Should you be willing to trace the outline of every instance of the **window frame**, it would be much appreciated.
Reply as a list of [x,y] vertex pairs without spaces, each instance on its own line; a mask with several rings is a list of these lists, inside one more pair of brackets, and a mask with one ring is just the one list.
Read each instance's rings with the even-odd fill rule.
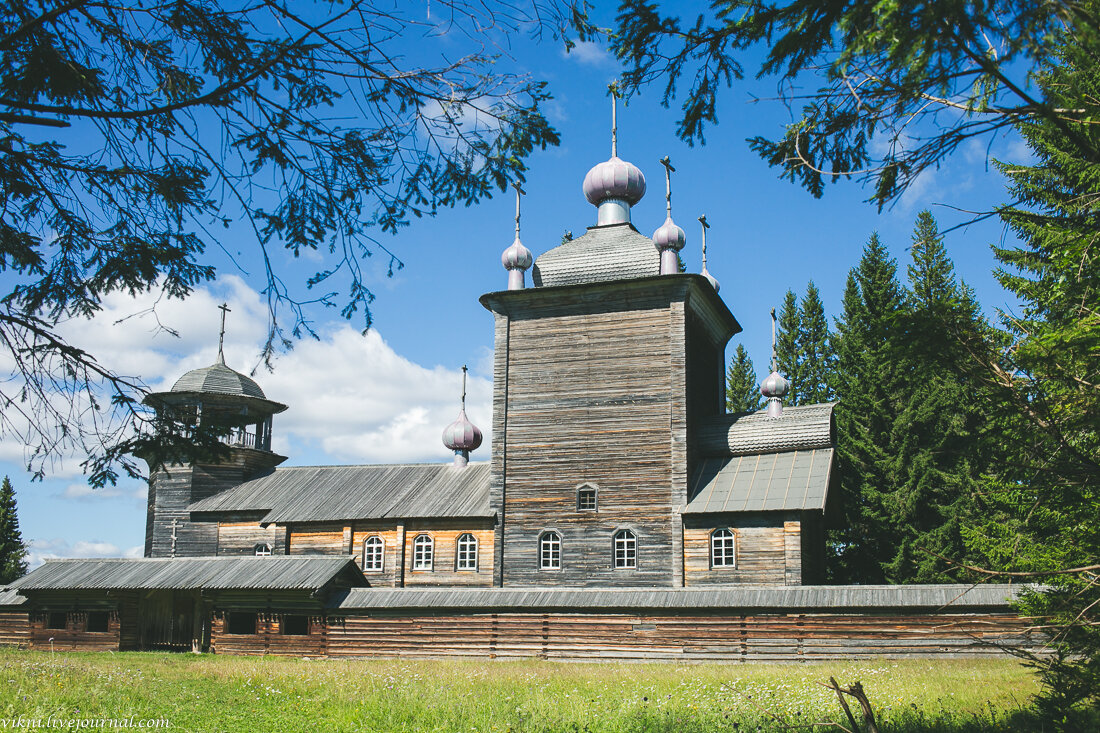
[[[724,570],[737,568],[737,534],[730,527],[721,527],[713,530],[709,535],[709,549],[710,569]],[[719,558],[718,547],[718,542],[722,542],[721,555],[722,562],[715,562]]]
[[[630,528],[620,528],[612,534],[612,570],[637,570],[639,565],[638,560],[639,543],[637,533]],[[623,544],[620,552],[620,542]]]
[[[479,543],[477,538],[473,533],[467,532],[463,532],[456,538],[455,547],[455,568],[456,572],[477,572],[479,568]],[[468,549],[464,550],[463,547],[464,542],[468,545],[472,545],[472,552]],[[464,559],[464,552],[466,556]]]
[[[537,550],[537,564],[539,570],[552,572],[561,571],[563,567],[562,534],[555,530],[549,529],[541,532],[538,537]],[[548,557],[544,549],[547,543],[551,543],[550,552]],[[550,565],[546,563],[547,556],[551,561]],[[556,564],[552,561],[556,560]]]
[[[413,549],[411,561],[412,562],[411,571],[420,572],[432,572],[434,569],[434,539],[430,534],[422,533],[416,536],[413,541]],[[421,550],[426,547],[426,551]]]
[[[371,572],[373,573],[384,572],[385,566],[385,541],[380,535],[372,535],[363,540],[361,559],[363,572]],[[368,566],[367,557],[369,547],[377,547],[377,568],[373,565]]]
[[255,557],[265,557],[273,555],[273,547],[268,543],[263,542],[254,544],[253,553]]
[[[576,510],[582,512],[598,512],[599,502],[599,488],[594,484],[586,483],[577,487],[576,492]],[[582,494],[586,495],[590,493],[592,506],[582,506]]]

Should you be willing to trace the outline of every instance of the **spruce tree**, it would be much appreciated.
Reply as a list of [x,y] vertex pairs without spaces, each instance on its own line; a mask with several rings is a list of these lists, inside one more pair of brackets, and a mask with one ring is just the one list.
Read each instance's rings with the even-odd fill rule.
[[829,375],[834,361],[831,349],[828,326],[819,292],[814,283],[810,281],[799,308],[799,376],[802,383],[799,387],[797,404],[812,404],[826,402],[832,400],[832,391],[829,385]]
[[778,317],[776,335],[776,350],[777,370],[791,382],[791,389],[785,401],[789,405],[799,405],[802,386],[802,377],[800,369],[800,314],[796,297],[793,291],[787,290]]
[[731,413],[753,412],[759,410],[762,406],[762,398],[759,388],[759,382],[752,361],[743,345],[739,343],[727,371],[726,410]]
[[836,367],[830,380],[838,401],[835,412],[838,440],[835,471],[838,477],[832,502],[840,514],[827,536],[827,573],[831,583],[880,583],[885,581],[881,558],[892,556],[893,533],[888,518],[888,498],[892,484],[890,457],[887,450],[899,407],[897,388],[899,378],[896,357],[900,339],[896,326],[904,302],[895,264],[876,234],[872,234],[857,267],[850,272],[843,297],[843,310],[835,332]]
[[0,584],[8,584],[25,574],[27,570],[26,558],[27,550],[21,536],[17,515],[15,494],[9,478],[5,476],[0,487]]

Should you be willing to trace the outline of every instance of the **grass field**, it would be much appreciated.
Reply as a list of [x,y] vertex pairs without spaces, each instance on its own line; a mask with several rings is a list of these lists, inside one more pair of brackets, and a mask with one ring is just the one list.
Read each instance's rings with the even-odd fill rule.
[[772,714],[791,726],[844,719],[833,693],[816,683],[834,676],[842,686],[861,680],[885,731],[1015,731],[1032,727],[1021,709],[1037,686],[1032,673],[1011,660],[919,660],[787,665],[570,664],[539,661],[343,661],[129,653],[57,653],[1,650],[0,659],[0,727],[37,723],[41,726],[98,726],[101,719],[164,719],[173,730],[196,731],[728,731],[785,730]]

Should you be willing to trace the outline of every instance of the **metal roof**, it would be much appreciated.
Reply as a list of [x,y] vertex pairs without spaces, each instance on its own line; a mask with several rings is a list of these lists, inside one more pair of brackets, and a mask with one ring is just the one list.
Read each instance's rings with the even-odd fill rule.
[[0,587],[0,607],[8,607],[23,605],[28,599],[18,594],[18,590],[9,586],[7,587]]
[[260,387],[253,379],[230,368],[223,363],[219,362],[207,367],[191,370],[179,378],[173,386],[171,392],[198,392],[246,396],[265,399],[265,395]]
[[223,590],[234,589],[317,591],[341,577],[350,585],[364,585],[365,581],[352,558],[344,556],[276,556],[256,557],[237,557],[153,558],[129,559],[70,559],[46,560],[43,565],[11,585],[19,591],[114,589],[118,590],[189,589]]
[[652,239],[641,234],[629,222],[611,225],[589,227],[586,234],[543,253],[536,259],[532,271],[532,282],[537,287],[569,285],[656,276],[660,274],[660,255]]
[[190,505],[191,512],[267,512],[261,521],[265,524],[391,518],[434,518],[438,517],[489,518],[495,516],[489,506],[489,462],[477,462],[463,468],[450,464],[389,464],[354,466],[326,466],[277,468],[271,473]]
[[684,514],[792,510],[824,510],[829,482],[833,448],[704,459],[697,465],[689,487],[689,501]]
[[795,407],[785,407],[780,417],[770,418],[765,411],[720,416],[701,423],[697,438],[699,449],[705,454],[730,456],[833,447],[833,412],[835,402]]
[[727,609],[732,610],[758,609],[791,610],[795,609],[970,608],[1005,607],[1023,591],[1023,585],[984,585],[828,586],[768,586],[709,588],[566,589],[506,588],[464,589],[442,588],[421,589],[355,588],[334,596],[328,607],[341,610],[452,609],[528,609],[572,611],[586,609],[663,610]]

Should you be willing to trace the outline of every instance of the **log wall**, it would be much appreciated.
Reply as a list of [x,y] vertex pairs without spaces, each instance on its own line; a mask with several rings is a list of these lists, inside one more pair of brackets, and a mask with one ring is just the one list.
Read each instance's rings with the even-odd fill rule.
[[309,615],[308,635],[287,635],[283,633],[284,614],[257,614],[257,632],[253,634],[231,634],[227,632],[228,613],[215,613],[211,621],[211,632],[210,651],[214,653],[255,656],[260,655],[295,656],[316,658],[325,656],[327,647],[327,627],[321,615]]
[[30,640],[30,629],[29,614],[24,610],[22,611],[0,611],[0,646],[12,646],[22,648],[29,646]]
[[1000,646],[1037,647],[1028,631],[1030,621],[1009,613],[950,614],[767,614],[659,615],[624,613],[565,614],[557,613],[502,613],[450,614],[443,611],[429,615],[382,614],[329,619],[328,654],[333,657],[537,657],[550,659],[593,660],[796,661],[925,656],[967,656],[1005,653]]
[[266,528],[261,527],[257,521],[248,521],[244,522],[223,522],[218,525],[217,554],[223,556],[245,556],[254,555],[256,544],[266,544],[271,548],[272,554],[286,554],[285,547],[285,532],[284,528],[272,525]]
[[88,631],[86,627],[88,611],[55,612],[65,614],[65,628],[50,628],[48,623],[52,614],[48,612],[35,612],[23,615],[28,621],[28,632],[27,646],[32,649],[61,651],[65,650],[96,651],[116,651],[120,649],[121,618],[117,610],[107,611],[107,630],[103,632]]
[[[685,586],[736,584],[802,585],[802,553],[801,522],[796,515],[773,513],[772,516],[741,514],[697,516],[689,517],[684,530]],[[720,528],[728,528],[735,534],[735,567],[711,567],[710,544],[712,531]]]

